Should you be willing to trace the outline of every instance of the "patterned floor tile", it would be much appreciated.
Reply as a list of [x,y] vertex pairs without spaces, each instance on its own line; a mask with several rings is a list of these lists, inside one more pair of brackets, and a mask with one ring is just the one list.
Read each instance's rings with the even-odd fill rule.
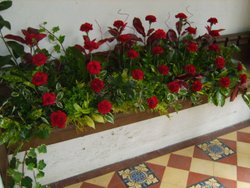
[[192,159],[191,157],[187,157],[179,155],[171,154],[169,160],[168,165],[169,167],[173,167],[178,169],[189,170],[190,168],[191,163]]
[[126,169],[121,170],[117,172],[118,174],[121,178],[125,185],[129,188],[146,188],[160,182],[159,180],[154,173],[150,168],[148,168],[146,164],[143,163]]
[[213,177],[210,177],[210,178],[197,183],[193,185],[186,187],[189,188],[227,188],[223,186],[218,180]]

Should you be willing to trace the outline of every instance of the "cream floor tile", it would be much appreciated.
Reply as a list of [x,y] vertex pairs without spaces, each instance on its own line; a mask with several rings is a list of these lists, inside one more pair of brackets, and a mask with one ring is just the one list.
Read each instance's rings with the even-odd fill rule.
[[237,181],[237,188],[250,188],[250,183],[248,183]]
[[214,162],[214,176],[215,176],[228,179],[233,180],[237,180],[237,167],[233,165],[226,164],[217,162]]
[[194,158],[193,157],[191,164],[190,171],[202,174],[207,175],[213,176],[213,162],[211,161],[205,160]]
[[176,185],[175,187],[179,186],[180,187],[186,187],[187,180],[188,178],[188,174],[189,172],[184,170],[172,168],[170,167],[166,167],[162,180],[162,184],[161,188],[165,187],[162,185]]
[[192,147],[185,148],[178,151],[172,153],[184,156],[193,157],[194,150],[195,146],[190,146]]
[[250,133],[250,126],[239,130],[239,132],[241,132]]
[[80,188],[82,183],[76,183],[78,184],[74,184],[69,186],[63,187],[66,188]]
[[84,182],[90,183],[95,185],[104,186],[102,187],[107,187],[110,182],[110,181],[113,176],[115,172],[112,172],[107,174],[91,179],[90,179]]
[[148,162],[154,164],[160,165],[163,166],[167,166],[169,160],[170,154],[166,154],[168,155],[163,155],[163,156],[152,159],[146,162]]
[[234,132],[227,134],[219,137],[219,138],[224,139],[235,141],[237,141],[237,132]]
[[237,151],[238,153],[242,153],[250,155],[250,143],[238,142],[237,143]]
[[184,187],[179,185],[167,183],[162,182],[160,186],[160,188],[184,188]]
[[238,151],[237,156],[237,165],[243,167],[250,168],[250,155],[249,154],[239,153]]

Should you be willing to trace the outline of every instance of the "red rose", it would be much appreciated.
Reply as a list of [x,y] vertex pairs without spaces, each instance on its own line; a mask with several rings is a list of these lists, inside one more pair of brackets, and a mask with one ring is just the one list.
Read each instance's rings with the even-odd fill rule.
[[214,44],[209,45],[208,49],[211,51],[218,52],[220,51],[220,48],[217,44],[213,43]]
[[91,85],[91,89],[94,91],[98,93],[101,92],[104,87],[104,82],[101,80],[97,78],[96,78],[92,80],[90,84]]
[[163,48],[159,46],[156,46],[152,48],[152,53],[155,55],[159,55],[164,53],[164,49]]
[[48,80],[48,75],[46,73],[42,72],[36,72],[32,77],[32,83],[37,86],[41,86],[42,85],[47,84]]
[[138,57],[139,55],[140,54],[136,51],[132,49],[131,49],[127,52],[127,56],[131,59],[134,59]]
[[219,82],[220,86],[224,88],[228,88],[230,84],[230,79],[227,77],[223,77],[221,78],[220,78]]
[[94,50],[99,48],[99,44],[96,42],[95,41],[85,40],[84,43],[84,48],[90,51],[90,52]]
[[93,28],[92,24],[85,22],[87,23],[82,24],[80,27],[80,31],[88,33],[90,30],[93,30]]
[[217,57],[215,61],[215,66],[216,64],[217,69],[223,69],[225,66],[225,59],[223,57],[219,56],[220,57]]
[[165,65],[161,65],[158,67],[158,71],[159,69],[160,74],[165,75],[167,75],[169,72],[169,67]]
[[189,26],[187,29],[186,27],[186,31],[190,34],[196,34],[197,28],[196,28]]
[[208,19],[207,22],[208,22],[213,25],[213,24],[217,24],[218,22],[217,18],[212,17]]
[[132,71],[132,77],[136,80],[143,80],[144,76],[144,72],[143,71],[139,69],[136,69]]
[[237,68],[237,69],[239,72],[243,70],[243,66],[242,63],[238,63]]
[[110,112],[112,108],[112,104],[107,100],[102,100],[104,101],[99,102],[97,108],[98,106],[98,112],[104,115]]
[[150,24],[154,22],[156,22],[156,17],[153,15],[147,15],[145,18],[146,21],[149,21]]
[[193,64],[189,64],[185,66],[185,69],[186,73],[187,73],[193,76],[196,74],[196,68]]
[[245,74],[240,74],[240,83],[243,84],[247,82],[247,75]]
[[174,93],[178,93],[180,88],[180,86],[179,81],[171,81],[173,82],[169,82],[167,85],[167,86],[170,91],[170,92]]
[[193,82],[192,85],[192,91],[196,92],[201,90],[202,88],[202,82],[201,84],[200,80],[197,80]]
[[96,61],[92,61],[87,64],[87,69],[90,74],[94,75],[99,74],[101,70],[101,66],[100,62]]
[[187,19],[187,16],[183,13],[177,13],[179,14],[175,15],[175,18],[183,19]]
[[126,22],[125,24],[122,20],[116,20],[115,22],[114,20],[113,26],[117,28],[117,29],[124,28],[126,26]]
[[147,101],[149,108],[154,109],[157,105],[158,104],[158,100],[156,96],[153,96],[149,98],[148,97]]
[[56,102],[56,97],[55,93],[50,93],[46,92],[48,93],[44,93],[42,97],[42,100],[43,106],[54,105]]
[[51,123],[52,127],[65,128],[67,119],[67,117],[66,113],[62,112],[64,111],[57,110],[59,111],[52,112],[50,116]]
[[153,35],[155,39],[166,39],[166,32],[162,29],[157,29],[154,33]]
[[32,63],[36,65],[36,66],[40,66],[45,64],[47,60],[47,56],[46,55],[42,53],[39,53],[35,55],[32,57]]
[[194,53],[198,51],[198,44],[195,42],[190,41],[187,46],[187,50],[191,53]]
[[118,41],[123,42],[127,42],[131,40],[132,38],[130,34],[122,34],[124,35],[121,35],[118,37]]

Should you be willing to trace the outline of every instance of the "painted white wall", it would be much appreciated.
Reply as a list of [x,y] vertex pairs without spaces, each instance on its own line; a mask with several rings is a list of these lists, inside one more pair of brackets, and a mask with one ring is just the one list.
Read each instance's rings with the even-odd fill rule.
[[4,188],[2,181],[1,174],[0,177],[0,188]]
[[[181,111],[177,114],[172,112],[170,119],[165,116],[158,117],[124,126],[94,134],[55,144],[48,146],[48,154],[40,156],[47,162],[46,172],[46,177],[40,181],[44,184],[54,182],[102,167],[114,163],[141,155],[156,150],[196,137],[228,127],[240,122],[250,119],[250,110],[240,96],[233,102],[226,101],[228,102],[223,108],[215,106],[211,104],[206,104]],[[24,153],[20,153],[18,157],[22,157]]]
[[[116,13],[120,9],[125,13],[130,15],[128,20],[130,24],[132,19],[136,16],[143,19],[148,14],[154,14],[158,19],[158,24],[155,24],[155,27],[167,29],[167,27],[164,23],[170,15],[168,23],[169,27],[173,27],[176,20],[173,16],[179,12],[184,12],[188,14],[186,10],[187,9],[194,15],[190,18],[198,28],[199,33],[203,33],[205,31],[204,27],[208,18],[211,17],[217,17],[219,21],[217,28],[224,28],[226,29],[222,34],[241,32],[250,30],[250,1],[248,0],[194,0],[13,0],[13,7],[5,12],[1,13],[4,18],[12,23],[12,33],[16,34],[20,34],[20,30],[29,26],[36,27],[41,23],[48,20],[49,26],[55,26],[59,25],[61,28],[61,32],[67,36],[65,43],[66,46],[82,42],[81,33],[79,30],[81,24],[87,21],[95,24],[96,31],[91,33],[92,37],[100,38],[101,35],[95,22],[96,19],[105,33],[107,26],[111,26],[115,19],[125,19],[125,17]],[[0,51],[5,51],[1,46]]]

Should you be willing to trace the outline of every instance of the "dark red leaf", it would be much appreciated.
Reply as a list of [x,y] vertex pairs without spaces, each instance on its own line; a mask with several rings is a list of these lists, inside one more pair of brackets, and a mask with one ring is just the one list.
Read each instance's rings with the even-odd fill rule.
[[9,35],[7,35],[3,38],[14,40],[20,42],[24,44],[26,44],[26,42],[22,37],[15,35],[7,34]]
[[234,100],[237,96],[239,91],[239,87],[237,85],[233,90],[230,97],[230,101],[234,101]]
[[113,36],[116,37],[119,35],[119,31],[117,29],[113,28],[109,28],[108,32]]
[[182,28],[182,23],[183,22],[180,21],[176,22],[176,28],[179,35],[180,35]]
[[153,28],[152,28],[148,30],[147,36],[151,35],[155,29]]
[[140,33],[144,38],[146,36],[145,31],[145,30],[140,19],[136,17],[135,17],[133,21],[133,25],[138,33]]
[[83,52],[85,52],[85,50],[82,46],[78,45],[73,46],[80,51]]
[[167,33],[167,39],[172,42],[177,41],[177,36],[176,32],[172,29],[170,29]]

